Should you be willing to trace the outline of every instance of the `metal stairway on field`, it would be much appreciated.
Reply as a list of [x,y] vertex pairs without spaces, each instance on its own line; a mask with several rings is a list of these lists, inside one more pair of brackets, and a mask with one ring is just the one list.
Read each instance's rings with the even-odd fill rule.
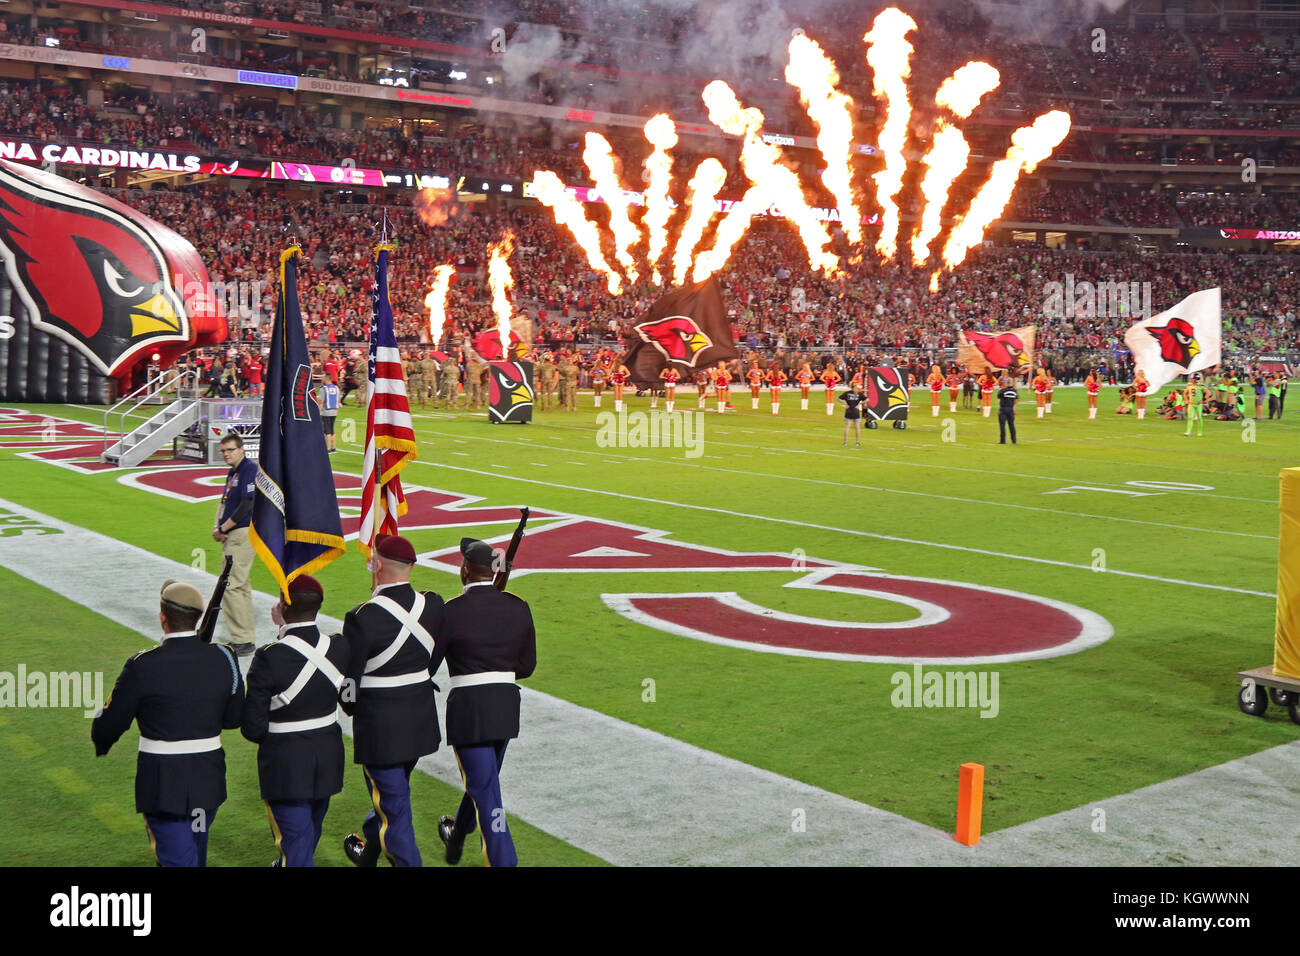
[[[135,467],[171,443],[199,421],[200,405],[197,393],[197,379],[191,387],[188,374],[173,371],[155,375],[140,388],[125,397],[105,412],[104,429],[106,447],[101,454],[101,460],[122,467]],[[125,423],[128,416],[144,405],[156,404],[163,392],[173,387],[177,389],[177,398],[129,432],[125,432]],[[107,421],[111,415],[118,415],[120,426],[117,433],[122,436],[109,446],[110,434]]]

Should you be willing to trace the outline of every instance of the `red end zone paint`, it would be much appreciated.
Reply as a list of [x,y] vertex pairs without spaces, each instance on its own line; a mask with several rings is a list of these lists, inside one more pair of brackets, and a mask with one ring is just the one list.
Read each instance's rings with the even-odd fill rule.
[[939,580],[831,570],[816,572],[786,586],[853,593],[905,603],[920,612],[914,619],[886,624],[842,622],[793,615],[752,604],[732,592],[661,594],[602,594],[605,604],[628,619],[661,630],[708,642],[771,653],[870,662],[941,664],[991,664],[1075,653],[1100,644],[1114,634],[1109,622],[1092,612],[1065,603],[1012,591]]

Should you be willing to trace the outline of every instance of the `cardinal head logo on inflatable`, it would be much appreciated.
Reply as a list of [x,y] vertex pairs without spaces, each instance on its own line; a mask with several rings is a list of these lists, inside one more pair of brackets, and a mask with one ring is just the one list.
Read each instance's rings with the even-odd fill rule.
[[207,271],[194,247],[178,234],[124,204],[84,186],[32,168],[0,160],[0,256],[13,297],[25,307],[27,320],[34,330],[55,337],[82,355],[98,373],[115,378],[126,388],[136,365],[157,353],[163,367],[194,345],[223,341],[227,329],[213,296],[198,297],[198,307],[187,308],[183,293],[192,287],[209,288]]

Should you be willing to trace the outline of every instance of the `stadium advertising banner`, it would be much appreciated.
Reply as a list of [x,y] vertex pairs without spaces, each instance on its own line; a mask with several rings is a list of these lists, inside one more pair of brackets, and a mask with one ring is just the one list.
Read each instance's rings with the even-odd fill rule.
[[250,162],[238,159],[205,158],[200,155],[112,146],[93,146],[65,141],[15,138],[0,140],[0,158],[17,162],[63,164],[142,170],[156,170],[187,174],[206,174],[354,186],[383,187],[387,181],[384,173],[376,169],[295,162],[261,161]]
[[1249,229],[1235,228],[1219,229],[1220,237],[1227,239],[1264,240],[1283,240],[1296,241],[1300,240],[1300,230]]

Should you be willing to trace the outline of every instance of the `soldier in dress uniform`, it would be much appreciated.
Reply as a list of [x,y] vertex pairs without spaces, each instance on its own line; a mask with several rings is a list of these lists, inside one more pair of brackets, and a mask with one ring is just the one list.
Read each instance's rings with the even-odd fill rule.
[[326,636],[318,631],[315,620],[323,601],[323,588],[315,578],[303,574],[289,583],[289,604],[281,598],[272,618],[280,626],[277,640],[257,650],[249,670],[242,726],[243,736],[258,745],[258,768],[260,788],[279,854],[274,866],[311,866],[331,797],[343,789],[344,750],[337,715],[339,693],[349,659],[346,641],[340,635]]
[[434,592],[416,592],[408,581],[416,556],[410,541],[398,535],[379,535],[371,556],[373,599],[352,609],[345,617],[343,636],[350,652],[340,704],[353,718],[354,762],[361,764],[373,807],[363,824],[362,833],[349,835],[344,842],[345,852],[355,865],[374,866],[381,850],[394,866],[421,866],[422,861],[415,841],[410,804],[409,777],[418,759],[437,750],[441,740],[432,675],[441,661],[433,656],[443,611],[443,599]]
[[465,838],[477,828],[481,834],[485,860],[489,866],[515,866],[518,862],[502,803],[499,776],[507,743],[519,735],[520,691],[515,681],[531,676],[537,663],[535,633],[529,605],[515,595],[494,588],[493,549],[483,541],[466,538],[461,540],[463,593],[445,604],[439,641],[439,658],[446,659],[452,687],[446,704],[447,736],[454,749],[467,791],[454,817],[444,815],[439,822],[439,835],[446,847],[445,858],[450,865],[459,862]]
[[244,705],[244,684],[233,649],[227,644],[203,643],[194,632],[205,606],[198,588],[182,582],[166,581],[160,596],[161,643],[129,657],[103,710],[92,722],[91,734],[97,756],[104,756],[135,719],[140,732],[135,785],[136,811],[142,813],[153,851],[160,866],[205,866],[208,836],[218,808],[226,799],[224,752],[221,743],[221,729],[239,727]]

